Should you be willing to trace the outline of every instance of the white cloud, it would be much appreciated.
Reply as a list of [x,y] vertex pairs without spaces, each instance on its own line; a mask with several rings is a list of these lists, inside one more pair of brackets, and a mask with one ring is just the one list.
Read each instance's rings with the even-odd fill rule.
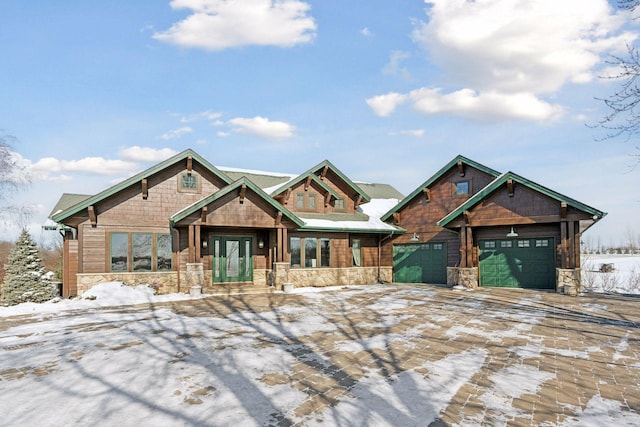
[[180,128],[169,131],[160,136],[161,139],[168,140],[175,139],[179,138],[188,133],[190,133],[194,130],[190,127],[186,126]]
[[[425,114],[447,113],[482,119],[510,119],[541,120],[556,119],[562,112],[562,107],[547,102],[542,97],[555,95],[567,83],[582,84],[593,81],[603,63],[603,55],[624,49],[625,43],[635,39],[638,35],[620,30],[628,19],[625,15],[615,12],[606,0],[454,0],[426,0],[428,20],[417,24],[412,34],[414,42],[427,51],[429,59],[440,68],[450,87],[423,87],[406,94],[395,94],[394,99],[386,95],[372,97],[367,101],[375,113],[382,116],[389,115],[401,102],[413,101],[415,109]],[[396,69],[400,57],[393,56],[384,71],[390,72]]]
[[209,110],[204,111],[185,116],[181,117],[180,120],[181,123],[187,123],[202,120],[213,121],[221,117],[223,114]]
[[294,126],[282,121],[272,121],[266,118],[257,116],[252,118],[235,118],[229,121],[230,124],[234,126],[236,132],[249,134],[272,139],[284,139],[292,137],[295,129]]
[[226,137],[230,136],[230,133],[228,132],[223,131],[219,131],[215,134],[219,137]]
[[400,51],[392,51],[389,62],[383,69],[383,74],[392,75],[401,75],[405,78],[408,79],[412,78],[409,72],[405,67],[400,66],[401,61],[407,59],[412,55],[408,52]]
[[132,146],[132,147],[121,149],[119,153],[121,157],[127,160],[143,162],[160,162],[178,153],[175,150],[168,148],[157,149],[149,147]]
[[310,4],[297,0],[173,0],[170,4],[173,9],[189,9],[193,13],[184,19],[172,25],[168,30],[154,33],[153,38],[185,47],[201,48],[209,50],[217,50],[246,45],[273,45],[283,47],[288,47],[312,41],[315,37],[316,25],[313,18],[308,15]]
[[411,92],[410,97],[416,110],[425,114],[439,114],[448,113],[469,118],[482,120],[497,119],[517,119],[537,121],[553,120],[559,118],[563,113],[562,106],[546,103],[530,93],[502,93],[491,91],[479,93],[471,89],[464,89],[445,94],[441,93],[439,89],[420,89]]
[[361,29],[360,33],[364,36],[367,37],[372,37],[374,35],[369,28],[365,27],[366,28]]
[[133,171],[137,167],[136,163],[120,160],[112,160],[101,157],[87,157],[77,160],[61,160],[50,157],[45,157],[30,165],[30,168],[39,179],[47,180],[54,179],[60,179],[60,177],[50,178],[51,173],[62,174],[66,172],[77,172],[101,175],[109,175],[127,173]]
[[380,95],[367,99],[366,101],[370,108],[379,116],[388,116],[396,109],[398,105],[402,104],[407,101],[408,97],[409,96],[392,92],[384,95]]
[[403,130],[395,132],[396,131],[387,133],[391,136],[402,135],[406,136],[421,137],[425,135],[425,130],[423,129],[417,129],[413,130]]

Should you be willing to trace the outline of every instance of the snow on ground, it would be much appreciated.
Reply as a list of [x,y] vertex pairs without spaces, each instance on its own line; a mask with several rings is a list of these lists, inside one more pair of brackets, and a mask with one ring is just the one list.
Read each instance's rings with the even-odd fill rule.
[[[126,305],[194,299],[185,294],[157,296],[149,286],[128,287],[114,282],[97,285],[80,299],[0,308],[0,320],[14,316],[27,317],[0,332],[0,400],[1,424],[14,426],[155,425],[193,426],[198,425],[235,426],[279,425],[281,413],[302,425],[388,426],[397,425],[416,425],[415,420],[434,420],[458,391],[488,362],[485,349],[467,350],[385,378],[378,370],[366,373],[335,406],[316,417],[297,418],[293,411],[305,403],[308,395],[284,382],[265,383],[264,379],[292,376],[294,364],[306,359],[309,365],[332,369],[331,363],[311,344],[305,347],[294,338],[332,332],[341,327],[326,317],[323,308],[330,304],[341,306],[345,313],[362,310],[348,298],[356,294],[370,302],[368,309],[380,314],[379,319],[362,322],[361,326],[374,330],[384,330],[400,322],[417,322],[403,334],[392,333],[335,341],[335,350],[351,354],[375,352],[437,331],[452,341],[462,337],[481,338],[491,345],[505,338],[529,341],[508,350],[519,361],[544,355],[586,360],[604,350],[598,347],[572,351],[543,345],[541,338],[528,334],[545,317],[541,312],[507,313],[502,317],[513,325],[498,331],[483,329],[483,319],[492,319],[497,314],[487,311],[482,318],[453,326],[443,333],[442,324],[457,313],[436,311],[416,320],[408,312],[415,306],[428,303],[437,293],[429,288],[404,288],[401,300],[380,292],[383,285],[298,289],[293,292],[305,298],[305,305],[283,305],[272,311],[232,313],[225,316],[190,316],[178,314],[167,308],[150,309],[147,305],[127,310]],[[497,370],[489,379],[494,385],[479,397],[486,411],[503,414],[494,420],[499,424],[519,415],[511,401],[526,393],[533,393],[556,375],[524,365]],[[618,292],[640,292],[633,281],[640,270],[640,256],[590,256],[583,266],[583,277],[592,278],[588,292],[612,291],[606,285],[613,281]],[[596,395],[564,425],[607,425],[613,420],[622,425],[640,425],[640,415],[623,411],[618,403]],[[483,310],[486,297],[474,291],[455,300],[460,309]],[[606,304],[584,303],[583,310],[597,314],[607,311]],[[629,337],[611,344],[621,355],[629,348]],[[614,273],[599,273],[599,264],[613,263]],[[283,328],[282,316],[289,320]],[[264,347],[276,341],[280,345]]]
[[[589,292],[599,292],[629,294],[640,294],[640,255],[612,255],[592,254],[588,255],[582,254],[581,258],[582,268],[582,280],[583,290]],[[613,267],[613,271],[609,272],[601,272],[600,269],[604,264],[609,264]]]

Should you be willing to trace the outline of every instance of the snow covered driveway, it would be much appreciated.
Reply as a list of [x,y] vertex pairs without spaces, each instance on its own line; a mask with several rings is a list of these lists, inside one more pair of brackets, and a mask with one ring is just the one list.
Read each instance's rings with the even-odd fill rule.
[[465,292],[439,287],[373,286],[308,293],[229,296],[169,302],[153,302],[135,306],[83,308],[0,318],[0,424],[11,426],[82,426],[105,425],[130,426],[276,426],[299,425],[380,426],[505,425],[640,425],[640,298],[591,294],[576,298],[534,291],[487,289]]

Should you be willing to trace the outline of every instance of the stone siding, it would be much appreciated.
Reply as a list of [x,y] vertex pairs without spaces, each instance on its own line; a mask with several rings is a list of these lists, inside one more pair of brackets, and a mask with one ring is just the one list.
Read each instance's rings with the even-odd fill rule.
[[458,285],[468,288],[473,289],[477,288],[479,284],[478,268],[476,267],[469,268],[453,267],[447,267],[447,285],[452,287]]
[[382,267],[380,270],[380,279],[378,276],[378,267],[353,267],[351,268],[333,268],[311,269],[290,269],[287,282],[291,283],[296,287],[318,287],[372,284],[390,282],[392,271],[392,267]]

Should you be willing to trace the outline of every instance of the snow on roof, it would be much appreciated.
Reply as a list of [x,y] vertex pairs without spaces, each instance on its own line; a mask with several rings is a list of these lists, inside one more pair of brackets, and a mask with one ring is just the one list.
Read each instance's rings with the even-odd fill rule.
[[368,220],[336,220],[305,217],[304,213],[297,216],[305,222],[305,228],[315,228],[335,230],[337,231],[342,230],[380,231],[387,231],[391,232],[400,230],[396,226],[383,222],[380,217],[400,201],[397,199],[372,199],[371,201],[360,206],[360,210],[368,217]]

